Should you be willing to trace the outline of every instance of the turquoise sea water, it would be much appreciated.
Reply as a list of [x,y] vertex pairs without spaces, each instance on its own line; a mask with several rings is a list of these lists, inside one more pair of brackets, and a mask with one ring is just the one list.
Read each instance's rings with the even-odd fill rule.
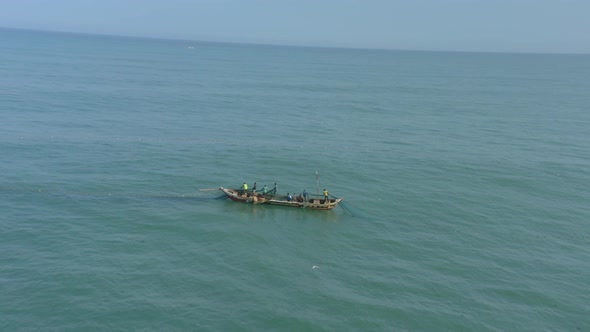
[[[223,44],[0,30],[0,331],[127,331],[132,330],[183,331],[590,331],[590,93],[590,56],[413,52],[308,48]],[[320,176],[320,188],[345,198],[343,206],[327,212],[241,204],[218,198],[220,193],[198,189],[239,186],[244,181],[272,187],[276,181],[281,192],[316,192],[316,170]]]

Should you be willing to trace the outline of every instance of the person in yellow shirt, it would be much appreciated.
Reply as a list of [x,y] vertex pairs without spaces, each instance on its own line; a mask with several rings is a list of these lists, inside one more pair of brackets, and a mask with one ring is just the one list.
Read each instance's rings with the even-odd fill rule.
[[326,205],[328,202],[329,204],[329,194],[328,190],[324,189],[323,192],[325,200]]

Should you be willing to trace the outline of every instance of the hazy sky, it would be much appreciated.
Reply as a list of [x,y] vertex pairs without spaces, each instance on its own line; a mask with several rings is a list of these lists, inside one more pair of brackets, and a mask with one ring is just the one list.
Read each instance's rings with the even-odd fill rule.
[[218,41],[305,45],[408,49],[519,52],[590,53],[590,0],[0,0],[0,27],[5,27],[78,32]]

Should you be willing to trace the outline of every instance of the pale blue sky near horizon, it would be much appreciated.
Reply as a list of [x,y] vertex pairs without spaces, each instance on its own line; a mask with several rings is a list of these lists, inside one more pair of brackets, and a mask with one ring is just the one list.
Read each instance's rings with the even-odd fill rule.
[[312,46],[422,50],[497,52],[566,53],[590,53],[590,0],[311,0],[51,0],[0,0],[0,27],[132,36],[212,41]]

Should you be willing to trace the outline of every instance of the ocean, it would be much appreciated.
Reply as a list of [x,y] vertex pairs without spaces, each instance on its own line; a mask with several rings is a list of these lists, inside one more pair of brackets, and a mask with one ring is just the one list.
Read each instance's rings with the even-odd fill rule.
[[[590,331],[590,55],[459,53],[269,46],[135,38],[1,29],[0,42],[0,331]],[[220,186],[238,188],[244,182],[278,187],[281,194],[328,190],[345,201],[337,209],[326,211],[238,203],[221,198]]]

